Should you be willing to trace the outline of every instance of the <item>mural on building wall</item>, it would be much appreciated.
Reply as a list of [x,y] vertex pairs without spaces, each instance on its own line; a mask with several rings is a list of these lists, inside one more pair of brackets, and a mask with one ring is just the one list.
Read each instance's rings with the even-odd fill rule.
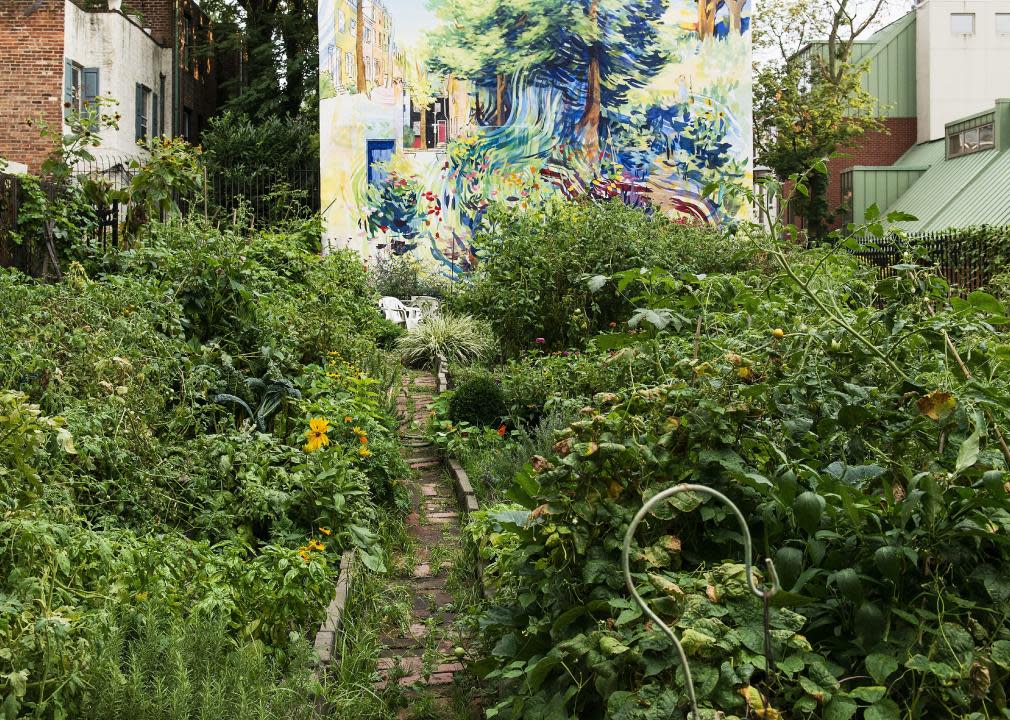
[[734,197],[703,197],[701,189],[716,179],[749,182],[751,170],[750,0],[319,0],[322,197],[329,246],[354,248],[369,258],[383,253],[412,254],[449,276],[471,269],[476,261],[471,238],[492,202],[505,202],[531,210],[555,197],[618,198],[692,221],[721,222],[747,211]]

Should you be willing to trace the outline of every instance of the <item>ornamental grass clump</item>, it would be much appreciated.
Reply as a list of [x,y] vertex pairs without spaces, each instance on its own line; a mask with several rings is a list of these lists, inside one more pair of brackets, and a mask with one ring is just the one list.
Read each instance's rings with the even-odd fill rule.
[[442,313],[428,317],[413,331],[399,339],[397,346],[405,361],[411,364],[431,365],[440,356],[454,362],[471,363],[487,356],[490,352],[493,345],[493,335],[489,327],[484,321],[478,320],[469,315],[456,315]]

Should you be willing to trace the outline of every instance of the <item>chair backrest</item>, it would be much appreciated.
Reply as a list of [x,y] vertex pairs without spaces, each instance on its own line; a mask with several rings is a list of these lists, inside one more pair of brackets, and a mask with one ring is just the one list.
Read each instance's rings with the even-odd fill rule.
[[384,310],[391,310],[404,311],[406,307],[399,299],[391,296],[385,296],[380,299],[379,304],[380,308]]
[[398,298],[388,296],[380,298],[379,306],[387,320],[399,324],[407,325],[409,317],[408,309]]

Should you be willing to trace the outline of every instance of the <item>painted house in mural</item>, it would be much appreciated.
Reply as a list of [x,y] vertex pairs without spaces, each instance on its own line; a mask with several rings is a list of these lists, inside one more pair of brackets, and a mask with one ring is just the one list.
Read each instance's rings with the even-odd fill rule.
[[472,267],[480,255],[473,238],[492,202],[532,210],[556,199],[618,199],[692,221],[723,222],[748,212],[732,195],[704,196],[702,189],[713,181],[748,183],[751,179],[750,0],[542,0],[533,13],[527,0],[320,0],[321,126],[322,199],[329,247],[352,247],[367,258],[386,253],[412,254],[451,277]]
[[52,147],[49,141],[40,139],[38,127],[28,125],[28,121],[44,120],[50,127],[59,127],[69,109],[80,109],[98,95],[118,101],[119,128],[102,130],[102,146],[97,152],[101,162],[102,157],[120,162],[146,153],[137,143],[158,136],[179,136],[196,141],[207,119],[216,111],[219,103],[218,70],[215,57],[207,50],[213,43],[213,31],[210,21],[193,0],[126,0],[120,10],[110,10],[108,0],[1,0],[0,11],[0,117],[0,156],[36,173]]

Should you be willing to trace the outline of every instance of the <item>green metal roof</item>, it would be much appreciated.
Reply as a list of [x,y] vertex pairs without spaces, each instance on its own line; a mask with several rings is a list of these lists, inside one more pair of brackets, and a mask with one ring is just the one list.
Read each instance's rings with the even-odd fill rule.
[[930,223],[933,228],[960,227],[985,224],[992,225],[1010,225],[1010,152],[1003,152],[990,162],[972,184],[959,194]]
[[[924,232],[982,224],[1005,224],[1005,213],[1010,207],[1010,184],[1006,161],[1010,154],[990,150],[936,163],[896,201],[889,211],[900,211],[916,216],[919,220],[901,224],[902,228],[910,232]],[[984,190],[992,194],[988,204],[976,202],[975,196]],[[989,172],[992,167],[999,167],[1003,177],[997,172]],[[1001,193],[1002,197],[993,204],[993,199]],[[990,187],[985,189],[986,181]]]
[[945,141],[941,139],[915,145],[908,150],[901,158],[894,163],[894,166],[910,166],[919,167],[923,166],[930,167],[939,162],[942,162],[945,158]]

